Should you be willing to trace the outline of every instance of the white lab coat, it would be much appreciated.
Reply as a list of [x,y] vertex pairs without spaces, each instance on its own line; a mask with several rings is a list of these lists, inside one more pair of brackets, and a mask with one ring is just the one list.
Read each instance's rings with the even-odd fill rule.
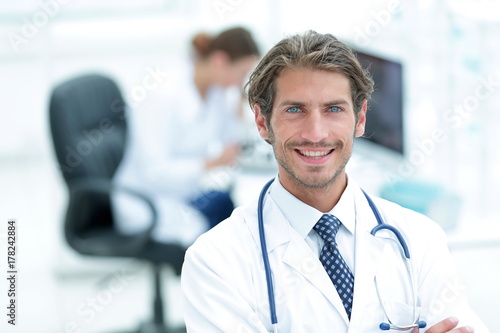
[[[355,231],[355,279],[353,309],[350,323],[335,288],[320,261],[309,246],[290,225],[270,196],[266,197],[264,212],[267,246],[275,291],[279,331],[288,333],[321,332],[371,332],[378,332],[379,323],[386,321],[376,293],[374,278],[376,274],[381,294],[394,322],[404,324],[411,320],[412,296],[407,273],[398,244],[381,237],[393,237],[390,232],[380,231],[375,238],[370,232],[377,222],[361,190],[355,185],[356,226]],[[182,287],[185,297],[185,320],[189,333],[234,332],[272,332],[267,289],[259,240],[256,203],[236,209],[230,218],[202,236],[188,249],[182,273]],[[418,288],[417,292],[421,313],[420,318],[428,323],[427,328],[452,314],[460,319],[460,325],[473,325],[478,333],[489,332],[468,305],[465,294],[453,267],[443,231],[432,221],[421,215],[376,197],[374,200],[386,223],[398,228],[406,240],[411,252],[411,264]]]
[[[177,242],[187,247],[201,234],[208,229],[208,223],[202,214],[188,204],[190,199],[201,194],[204,189],[202,185],[207,175],[204,166],[206,159],[216,156],[224,145],[239,142],[241,134],[241,124],[237,115],[241,95],[237,87],[225,88],[213,86],[208,90],[205,100],[201,99],[193,81],[192,66],[185,64],[172,69],[165,85],[148,92],[144,100],[139,101],[128,113],[129,135],[125,156],[114,178],[115,184],[136,189],[152,198],[159,214],[159,223],[153,235],[157,241]],[[115,193],[112,198],[114,212],[119,230],[126,234],[132,234],[144,229],[149,225],[150,218],[149,209],[139,201],[130,196]]]

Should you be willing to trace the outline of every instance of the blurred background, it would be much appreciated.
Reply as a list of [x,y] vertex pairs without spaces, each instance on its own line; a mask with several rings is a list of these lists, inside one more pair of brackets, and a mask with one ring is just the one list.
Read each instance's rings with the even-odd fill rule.
[[[17,219],[18,322],[15,327],[7,324],[2,312],[1,332],[102,332],[133,328],[150,315],[151,285],[145,263],[129,259],[92,258],[79,255],[66,244],[62,227],[68,200],[68,194],[53,151],[48,114],[49,97],[54,86],[65,80],[86,73],[102,73],[114,79],[131,108],[138,107],[149,92],[143,85],[145,78],[153,76],[161,84],[167,82],[179,59],[190,57],[189,40],[198,32],[216,33],[228,27],[243,26],[253,33],[262,54],[286,35],[309,30],[333,34],[353,47],[372,70],[378,94],[371,105],[373,128],[367,130],[369,139],[360,139],[348,169],[361,185],[370,191],[428,215],[442,225],[449,237],[449,245],[473,307],[493,332],[496,328],[495,320],[500,310],[500,210],[498,190],[500,186],[500,152],[498,148],[500,115],[500,0],[343,1],[225,0],[123,0],[119,1],[73,0],[25,0],[0,3],[0,134],[0,233],[1,251],[6,258],[7,220]],[[267,146],[258,139],[252,120],[251,110],[246,106],[245,145],[238,168],[232,174],[237,204],[242,204],[256,197],[262,183],[276,172]],[[179,280],[166,268],[164,292],[168,304],[167,319],[175,325],[182,325]],[[0,303],[5,310],[7,281],[0,278]],[[109,290],[110,282],[117,278],[121,287]],[[384,142],[382,133],[393,133],[389,142]],[[2,274],[7,274],[6,259],[2,259]],[[390,123],[390,128],[379,127]]]

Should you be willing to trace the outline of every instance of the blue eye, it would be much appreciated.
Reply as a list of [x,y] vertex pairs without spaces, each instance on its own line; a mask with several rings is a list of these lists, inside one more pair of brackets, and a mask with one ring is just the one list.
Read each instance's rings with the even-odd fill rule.
[[291,107],[287,109],[288,112],[295,113],[299,112],[302,110],[298,107]]
[[341,108],[336,106],[331,106],[333,107],[329,107],[328,110],[328,111],[335,112],[340,112],[342,109]]

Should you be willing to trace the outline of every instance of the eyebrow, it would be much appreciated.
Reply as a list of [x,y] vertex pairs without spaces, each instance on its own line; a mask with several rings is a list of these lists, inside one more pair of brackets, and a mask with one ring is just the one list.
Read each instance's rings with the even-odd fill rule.
[[[294,106],[304,106],[307,104],[306,103],[298,101],[289,100],[285,100],[278,105],[278,107],[289,106],[287,105]],[[348,104],[350,103],[343,99],[338,99],[340,100],[333,100],[322,104],[323,106],[340,105],[350,105]]]

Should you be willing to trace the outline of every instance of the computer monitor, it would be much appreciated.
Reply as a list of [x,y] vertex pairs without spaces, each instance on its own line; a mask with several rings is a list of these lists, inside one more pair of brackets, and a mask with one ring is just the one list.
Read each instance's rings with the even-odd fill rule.
[[355,51],[360,62],[363,68],[367,69],[371,74],[375,84],[375,88],[368,105],[367,122],[365,129],[365,136],[360,140],[368,140],[376,144],[384,147],[398,154],[404,155],[404,138],[403,115],[403,67],[401,63],[376,56],[359,51]]

